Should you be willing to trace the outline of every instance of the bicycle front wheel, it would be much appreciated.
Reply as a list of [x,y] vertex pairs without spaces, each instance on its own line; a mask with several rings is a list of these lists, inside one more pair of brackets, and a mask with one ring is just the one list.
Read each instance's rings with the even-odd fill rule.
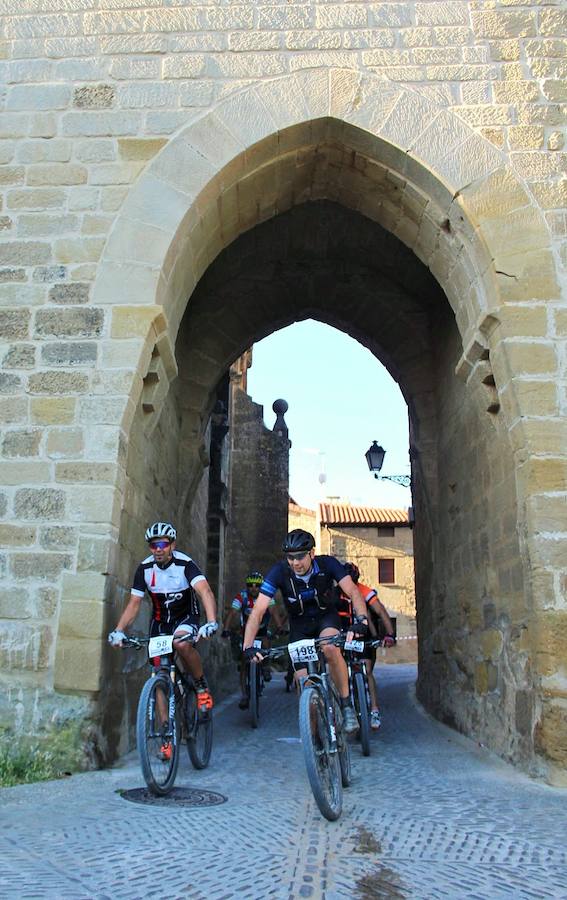
[[255,660],[249,662],[248,674],[249,690],[249,705],[251,722],[252,728],[257,728],[259,723],[259,713],[261,686],[260,681],[261,677],[260,666]]
[[324,698],[319,690],[313,687],[306,687],[300,697],[299,712],[299,728],[306,768],[313,795],[320,811],[325,818],[331,821],[338,819],[342,810],[342,784],[338,754],[330,752],[330,738],[328,721]]
[[179,748],[180,738],[178,718],[174,711],[173,718],[169,717],[170,699],[174,690],[173,685],[168,678],[152,677],[144,684],[138,704],[136,732],[138,750],[143,776],[150,792],[161,797],[170,792],[174,784],[179,762]]
[[212,710],[208,710],[205,714],[199,712],[197,705],[197,696],[195,690],[189,689],[185,696],[185,710],[187,730],[187,746],[189,757],[194,768],[199,770],[208,767],[212,750],[213,730]]
[[359,734],[363,756],[370,756],[370,728],[369,711],[367,699],[367,692],[364,675],[359,671],[355,676],[354,684],[355,688],[354,695],[355,703],[355,707],[359,720]]

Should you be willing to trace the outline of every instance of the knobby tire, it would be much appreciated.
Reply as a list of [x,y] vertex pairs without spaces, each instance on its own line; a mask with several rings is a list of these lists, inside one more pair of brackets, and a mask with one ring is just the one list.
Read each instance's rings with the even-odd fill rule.
[[330,821],[337,820],[341,814],[343,793],[340,767],[338,753],[329,753],[330,740],[327,715],[324,698],[319,690],[313,687],[306,687],[300,696],[299,711],[299,727],[306,769],[312,792],[318,807],[323,816]]
[[359,721],[359,735],[363,756],[370,756],[370,721],[365,680],[363,673],[357,672],[355,675],[354,693],[355,699],[355,706]]
[[190,760],[195,769],[200,770],[208,766],[212,750],[213,734],[213,726],[212,709],[204,715],[199,713],[197,706],[197,693],[191,688],[185,693],[185,710],[187,733],[187,747]]
[[[169,710],[169,700],[174,688],[169,678],[152,677],[143,685],[138,704],[136,729],[137,745],[143,776],[149,790],[152,794],[163,796],[169,793],[173,787],[179,763],[180,738],[179,719],[176,714],[172,722],[166,719],[164,723],[159,724],[156,702],[158,691],[162,693],[166,709]],[[171,757],[168,761],[161,758],[161,747],[167,737],[172,749]]]
[[252,728],[257,728],[259,723],[260,687],[260,664],[254,660],[249,662],[248,674],[249,696],[249,702],[250,716]]

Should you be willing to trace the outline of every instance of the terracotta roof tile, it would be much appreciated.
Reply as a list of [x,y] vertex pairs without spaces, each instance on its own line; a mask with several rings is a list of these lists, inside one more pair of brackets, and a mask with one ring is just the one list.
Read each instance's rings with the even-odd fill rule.
[[355,506],[343,503],[319,503],[320,524],[331,525],[358,525],[362,526],[377,525],[409,525],[408,509],[390,509]]

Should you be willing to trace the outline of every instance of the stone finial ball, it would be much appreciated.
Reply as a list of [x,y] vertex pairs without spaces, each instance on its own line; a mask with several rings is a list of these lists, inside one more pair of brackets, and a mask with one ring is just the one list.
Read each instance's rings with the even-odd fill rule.
[[289,407],[287,402],[283,399],[278,399],[273,402],[272,409],[276,415],[284,415],[287,411]]

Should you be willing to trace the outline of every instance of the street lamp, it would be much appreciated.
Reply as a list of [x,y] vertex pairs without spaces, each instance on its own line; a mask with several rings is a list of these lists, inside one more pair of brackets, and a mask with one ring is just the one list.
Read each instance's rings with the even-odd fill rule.
[[389,480],[406,487],[411,486],[411,476],[407,475],[378,475],[381,469],[383,464],[386,451],[374,440],[369,449],[366,451],[365,456],[370,472],[373,472],[376,479],[385,480]]

